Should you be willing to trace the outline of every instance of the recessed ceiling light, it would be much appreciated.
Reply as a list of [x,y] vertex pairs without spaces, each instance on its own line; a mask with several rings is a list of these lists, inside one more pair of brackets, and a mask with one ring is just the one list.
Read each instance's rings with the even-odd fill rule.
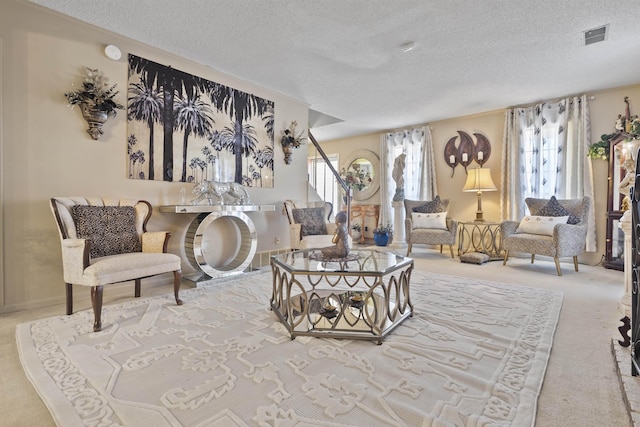
[[415,42],[411,41],[400,45],[400,48],[403,53],[406,53],[416,48],[417,44]]

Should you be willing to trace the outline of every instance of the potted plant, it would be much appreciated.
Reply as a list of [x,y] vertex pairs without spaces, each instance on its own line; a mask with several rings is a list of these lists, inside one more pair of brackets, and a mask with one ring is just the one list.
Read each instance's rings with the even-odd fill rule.
[[362,235],[362,228],[360,223],[355,223],[351,225],[352,233],[351,233],[353,241],[359,241]]
[[340,177],[355,191],[361,191],[372,183],[372,179],[369,173],[362,171],[357,165],[353,165],[346,169],[345,171],[344,167],[340,173]]
[[302,144],[306,142],[306,137],[304,131],[297,132],[296,129],[297,125],[297,121],[292,121],[288,129],[284,129],[282,133],[281,142],[282,147],[285,154],[285,163],[290,165],[291,161],[291,157],[293,150],[299,148]]
[[388,223],[385,225],[381,225],[373,230],[374,237],[374,241],[377,246],[386,246],[389,240],[392,235],[393,230],[392,225]]
[[107,120],[109,115],[116,116],[116,109],[124,109],[124,106],[114,100],[115,96],[119,93],[116,89],[117,84],[109,85],[108,80],[99,70],[86,67],[86,74],[82,83],[82,88],[77,90],[65,93],[66,98],[70,106],[79,105],[83,116],[89,125],[89,129],[87,131],[95,141],[103,134],[102,126]]
[[597,159],[608,160],[609,156],[610,146],[610,139],[617,134],[614,133],[612,134],[605,134],[601,136],[601,140],[589,146],[587,156],[592,159]]

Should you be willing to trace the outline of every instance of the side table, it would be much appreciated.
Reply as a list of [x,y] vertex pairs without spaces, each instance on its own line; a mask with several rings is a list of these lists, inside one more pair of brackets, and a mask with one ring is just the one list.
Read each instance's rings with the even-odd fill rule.
[[466,222],[459,222],[458,251],[459,256],[468,252],[480,252],[489,255],[490,260],[502,260],[504,257],[504,251],[502,247],[502,239],[500,231],[500,222],[488,222],[468,221]]

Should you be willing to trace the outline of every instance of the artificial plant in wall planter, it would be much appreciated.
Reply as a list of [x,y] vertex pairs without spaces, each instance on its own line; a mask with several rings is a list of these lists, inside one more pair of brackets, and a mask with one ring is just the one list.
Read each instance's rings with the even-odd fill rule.
[[292,155],[294,150],[298,148],[305,143],[307,139],[304,131],[297,132],[296,128],[297,126],[297,121],[292,121],[289,127],[283,130],[281,139],[281,143],[285,157],[285,163],[290,164],[292,160]]
[[117,109],[124,109],[123,105],[118,103],[114,98],[120,92],[116,90],[116,84],[109,85],[108,80],[99,70],[85,67],[85,75],[80,89],[65,93],[66,98],[70,106],[79,105],[83,117],[87,122],[89,126],[87,132],[94,140],[98,140],[103,133],[102,126],[108,119],[110,115],[115,117]]

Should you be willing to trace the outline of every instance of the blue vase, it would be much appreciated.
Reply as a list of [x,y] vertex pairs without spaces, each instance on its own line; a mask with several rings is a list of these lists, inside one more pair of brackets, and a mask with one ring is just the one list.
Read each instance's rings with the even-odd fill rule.
[[377,246],[387,246],[389,238],[389,234],[385,232],[386,233],[374,233],[374,241]]

